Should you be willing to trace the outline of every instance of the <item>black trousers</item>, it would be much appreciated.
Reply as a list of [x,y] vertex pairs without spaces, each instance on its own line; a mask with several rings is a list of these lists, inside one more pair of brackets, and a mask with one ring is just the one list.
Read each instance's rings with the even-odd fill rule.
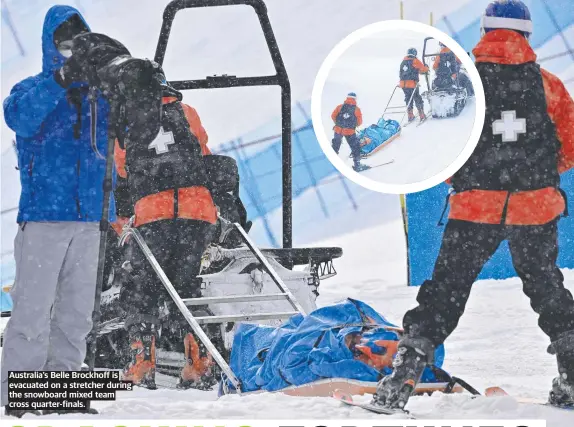
[[[345,136],[345,138],[350,147],[354,162],[356,163],[360,162],[361,157],[360,150],[360,142],[356,134],[354,134]],[[334,151],[338,154],[342,143],[343,135],[335,132],[332,142],[332,147]]]
[[[419,112],[424,112],[424,102],[422,97],[419,91],[418,85],[416,88],[404,88],[402,89],[404,93],[405,97],[405,102],[409,111],[413,111],[413,102]],[[414,96],[413,94],[414,91]]]
[[[174,219],[157,221],[139,226],[138,229],[145,241],[176,290],[182,298],[200,297],[200,282],[195,278],[199,274],[202,254],[213,237],[215,226],[203,221],[186,219]],[[176,307],[172,304],[172,300],[136,242],[130,237],[129,258],[133,270],[128,279],[124,284],[120,296],[120,302],[129,319],[136,319],[141,322],[150,319],[158,319],[161,307],[166,301],[175,314],[173,318],[185,322]]]
[[417,296],[418,306],[405,314],[403,321],[404,329],[409,335],[426,337],[439,346],[455,329],[464,311],[472,285],[484,265],[494,253],[502,241],[507,240],[509,244],[513,265],[523,284],[523,290],[530,300],[531,306],[539,316],[538,325],[554,342],[560,334],[574,330],[574,301],[571,293],[563,286],[563,276],[556,264],[558,254],[557,233],[557,220],[547,224],[538,226],[511,226],[483,224],[454,220],[449,220],[444,233],[441,247],[433,272],[432,279],[424,282]]

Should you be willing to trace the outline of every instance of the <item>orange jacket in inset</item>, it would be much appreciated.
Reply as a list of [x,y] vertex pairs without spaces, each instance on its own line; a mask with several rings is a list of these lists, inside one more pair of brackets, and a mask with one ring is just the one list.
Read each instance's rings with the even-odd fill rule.
[[[507,202],[505,225],[540,225],[548,223],[562,214],[565,209],[565,202],[559,190],[551,187],[530,191],[514,192],[509,195],[507,191],[479,190],[471,190],[455,194],[450,197],[450,219],[492,224],[500,224],[503,218],[504,207]],[[559,78],[545,70],[541,69],[548,113],[555,126],[561,146],[558,162],[558,169],[561,173],[574,167],[574,101]],[[483,62],[503,64],[520,64],[536,61],[536,55],[525,38],[516,32],[509,30],[496,30],[486,34],[473,51],[477,62]]]
[[[413,56],[406,56],[402,61],[412,61],[412,67],[420,72],[418,74],[423,74],[429,72],[429,67],[424,65],[419,59]],[[398,85],[402,88],[415,88],[419,82],[417,80],[401,80]]]
[[[178,188],[178,218],[193,219],[215,223],[217,219],[217,211],[210,192],[206,187],[200,186]],[[135,213],[135,226],[141,225],[155,221],[174,218],[174,190],[168,190],[149,195],[136,201],[134,209]],[[181,102],[181,104],[191,131],[199,142],[204,156],[211,154],[207,145],[208,141],[208,136],[195,109]],[[116,140],[114,154],[116,168],[118,175],[127,179],[127,173],[125,168],[126,158],[126,150],[120,147],[118,140]],[[178,101],[174,97],[166,97],[161,101],[165,104]]]
[[[356,100],[353,98],[348,97],[343,104],[338,105],[333,112],[331,116],[332,120],[336,123],[337,116],[339,115],[340,111],[344,104],[356,105],[355,114],[357,122],[356,127],[362,126],[362,113],[360,109],[357,105]],[[341,135],[347,136],[355,134],[356,128],[343,128],[337,125],[333,128],[335,132]]]

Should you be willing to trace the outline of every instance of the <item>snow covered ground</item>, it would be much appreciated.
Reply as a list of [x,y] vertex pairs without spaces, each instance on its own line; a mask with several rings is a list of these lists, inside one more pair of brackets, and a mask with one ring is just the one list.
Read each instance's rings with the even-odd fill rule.
[[[338,59],[330,72],[325,85],[321,102],[322,109],[321,115],[328,140],[333,136],[331,114],[335,107],[343,102],[348,92],[357,92],[357,103],[363,114],[363,129],[376,123],[381,116],[399,80],[399,67],[408,49],[414,46],[418,51],[420,60],[423,50],[423,36],[419,33],[403,31],[399,34],[387,32],[365,38],[355,43]],[[439,120],[432,119],[418,127],[414,125],[404,128],[400,137],[362,162],[373,167],[393,160],[394,163],[364,172],[363,175],[380,182],[391,184],[400,184],[418,182],[434,176],[448,167],[459,155],[469,139],[476,115],[474,102],[470,102],[459,117]],[[390,106],[405,106],[403,91],[399,88],[394,93]],[[339,154],[350,167],[353,163],[349,157],[351,148],[344,141]],[[403,114],[386,114],[384,119],[390,119],[407,122]],[[425,79],[421,76],[421,94],[428,89]],[[429,104],[425,100],[425,111],[431,110]],[[432,52],[438,52],[438,46],[433,46]],[[430,44],[439,45],[435,41]]]
[[[549,340],[537,329],[536,316],[530,308],[527,298],[522,294],[519,279],[501,281],[484,281],[476,283],[464,316],[458,328],[446,343],[446,358],[445,367],[449,372],[466,380],[480,390],[493,385],[501,386],[514,396],[546,399],[552,377],[556,374],[555,360],[545,351]],[[160,390],[137,390],[130,392],[118,392],[117,402],[96,402],[95,406],[100,412],[99,417],[109,419],[193,419],[220,418],[295,419],[376,418],[379,416],[354,408],[346,407],[328,398],[299,398],[276,394],[261,394],[243,397],[227,396],[217,399],[215,392]],[[400,324],[403,313],[414,305],[417,289],[406,287],[406,266],[404,237],[401,220],[398,219],[354,233],[323,241],[316,241],[316,245],[343,246],[344,256],[335,262],[339,275],[321,283],[320,305],[329,304],[351,296],[370,304],[395,323]],[[484,398],[470,399],[468,395],[436,395],[431,397],[415,397],[409,403],[409,408],[415,416],[431,419],[545,419],[550,427],[569,427],[574,425],[574,413],[540,406],[519,404],[512,398]],[[574,271],[565,271],[568,288],[574,292]],[[333,220],[329,223],[334,227],[343,225],[340,221]]]

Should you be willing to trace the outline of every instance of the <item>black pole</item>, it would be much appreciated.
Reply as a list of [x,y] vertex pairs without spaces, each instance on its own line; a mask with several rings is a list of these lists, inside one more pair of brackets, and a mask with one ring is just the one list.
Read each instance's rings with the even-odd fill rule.
[[[97,334],[101,316],[100,309],[100,303],[103,286],[104,276],[104,270],[106,259],[107,239],[107,235],[110,226],[109,221],[110,200],[113,188],[113,167],[114,163],[113,158],[115,138],[113,127],[109,125],[106,159],[106,167],[103,188],[104,197],[103,195],[102,213],[100,221],[100,238],[98,259],[97,276],[94,307],[92,316],[93,326],[87,341],[88,345],[87,357],[89,370],[94,371],[97,346]],[[109,117],[109,124],[113,123],[112,119],[114,116],[110,110]]]
[[427,43],[428,41],[433,39],[433,37],[428,37],[424,39],[423,53],[422,57],[423,61],[423,65],[428,66],[429,68],[429,73],[428,71],[425,75],[425,79],[427,84],[427,89],[429,92],[431,91],[430,78],[429,76],[430,72],[430,65],[427,65],[426,60],[427,57],[426,52]]
[[[283,248],[292,248],[292,161],[291,138],[291,129],[292,125],[291,118],[291,94],[289,86],[286,89],[282,84],[282,200],[283,240]],[[287,80],[287,85],[290,83]]]

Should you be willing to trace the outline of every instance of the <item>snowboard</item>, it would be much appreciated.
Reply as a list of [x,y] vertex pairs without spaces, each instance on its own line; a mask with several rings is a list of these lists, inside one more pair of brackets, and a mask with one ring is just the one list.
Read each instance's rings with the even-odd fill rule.
[[358,407],[367,411],[383,415],[394,415],[398,414],[404,416],[409,419],[417,419],[407,411],[400,409],[390,409],[375,405],[369,404],[358,403],[353,401],[353,397],[349,394],[340,390],[334,390],[332,397],[338,401],[348,406]]
[[531,404],[543,406],[560,410],[574,411],[574,407],[562,407],[550,404],[548,401],[542,399],[514,397],[508,393],[500,387],[490,387],[485,390],[485,397],[511,397],[519,403],[526,404]]

